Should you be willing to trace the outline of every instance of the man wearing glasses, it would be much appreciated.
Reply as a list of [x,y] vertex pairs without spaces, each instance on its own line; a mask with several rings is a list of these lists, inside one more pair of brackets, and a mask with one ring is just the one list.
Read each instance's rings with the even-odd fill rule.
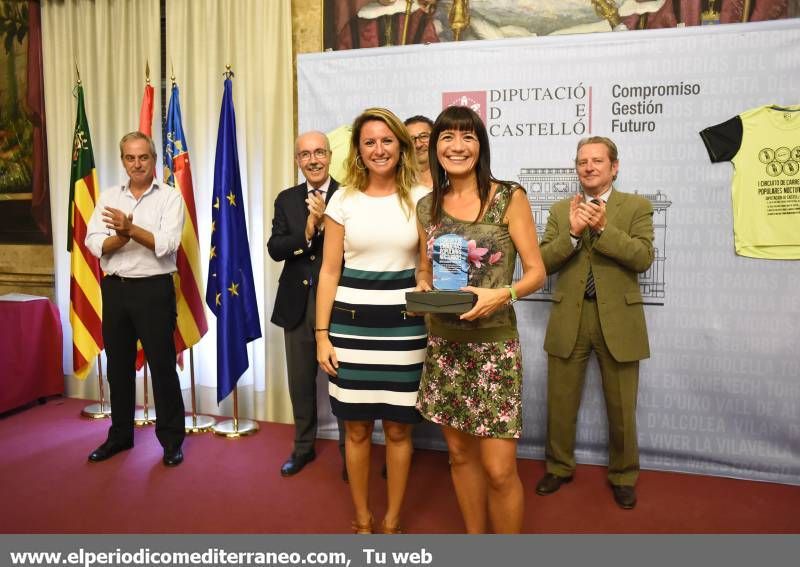
[[417,159],[419,166],[418,179],[418,183],[432,189],[432,180],[429,162],[429,144],[430,136],[433,126],[433,121],[425,116],[419,115],[408,118],[404,122],[414,144]]
[[314,328],[316,287],[321,264],[324,234],[322,230],[325,205],[339,184],[329,176],[331,153],[328,139],[323,133],[312,131],[299,135],[295,143],[295,160],[307,180],[296,186],[281,191],[276,199],[271,235],[267,244],[268,253],[274,261],[284,261],[271,322],[283,328],[287,365],[288,382],[295,426],[295,438],[293,452],[281,468],[281,476],[294,476],[315,458],[314,443],[317,430],[316,378],[318,369]]

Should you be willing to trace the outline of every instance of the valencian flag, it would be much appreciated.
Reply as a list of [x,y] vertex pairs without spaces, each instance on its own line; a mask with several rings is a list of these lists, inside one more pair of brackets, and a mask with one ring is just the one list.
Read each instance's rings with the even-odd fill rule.
[[207,331],[207,324],[202,297],[199,245],[196,211],[193,190],[192,176],[186,139],[183,131],[178,86],[173,83],[171,96],[167,114],[164,156],[164,182],[182,192],[186,215],[177,256],[177,272],[175,279],[177,310],[177,325],[174,336],[177,352],[181,352],[197,343]]
[[100,284],[101,272],[98,259],[91,254],[84,244],[87,233],[87,226],[100,194],[89,129],[84,106],[83,88],[79,83],[76,87],[77,99],[77,115],[74,132],[68,212],[67,250],[71,252],[70,309],[69,317],[73,333],[73,370],[76,376],[82,379],[86,378],[96,357],[103,348],[101,319],[102,315]]
[[212,222],[211,245],[206,296],[206,303],[217,318],[217,398],[219,403],[233,391],[239,378],[249,366],[246,344],[262,336],[255,293],[245,219],[245,206],[242,197],[231,80],[228,76],[225,80],[217,142],[212,202]]

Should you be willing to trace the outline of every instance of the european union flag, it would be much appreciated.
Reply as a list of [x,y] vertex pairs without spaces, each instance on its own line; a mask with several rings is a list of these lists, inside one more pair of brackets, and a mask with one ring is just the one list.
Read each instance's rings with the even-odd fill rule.
[[206,294],[206,303],[217,318],[217,395],[218,403],[228,396],[249,364],[246,344],[262,336],[253,279],[240,177],[231,78],[225,79],[216,151],[212,205],[212,225],[211,246]]

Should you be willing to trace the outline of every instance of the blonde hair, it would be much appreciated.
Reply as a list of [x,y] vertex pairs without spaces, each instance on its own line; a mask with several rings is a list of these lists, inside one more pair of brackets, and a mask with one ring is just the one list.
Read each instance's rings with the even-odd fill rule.
[[[608,156],[612,164],[618,161],[618,150],[616,145],[609,137],[595,136],[587,137],[580,140],[577,145],[575,161],[576,167],[578,159],[577,155],[582,147],[588,144],[602,144],[607,148]],[[617,175],[615,174],[612,180],[616,181]]]
[[411,188],[415,185],[417,177],[417,165],[413,142],[403,122],[393,113],[387,109],[378,107],[365,109],[355,120],[352,127],[351,142],[349,152],[345,162],[345,177],[343,183],[347,189],[363,192],[367,188],[369,181],[369,173],[364,164],[359,152],[360,133],[365,123],[371,121],[379,121],[384,123],[396,137],[400,145],[400,155],[395,174],[398,198],[405,213],[409,218],[414,208],[411,196]]

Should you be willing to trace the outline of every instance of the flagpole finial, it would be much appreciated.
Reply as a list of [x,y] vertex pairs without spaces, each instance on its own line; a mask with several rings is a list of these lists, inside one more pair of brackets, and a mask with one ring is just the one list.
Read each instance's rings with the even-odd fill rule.
[[226,72],[222,75],[224,76],[228,79],[233,78],[235,75],[233,71],[232,72],[231,64],[226,64]]
[[151,82],[150,77],[149,58],[146,61],[146,67],[145,71],[146,77],[146,85],[150,85]]
[[81,81],[80,74],[77,62],[77,60],[75,60],[75,66],[77,78],[77,85],[81,85]]
[[176,83],[176,79],[174,71],[174,62],[171,58],[171,80],[173,87]]

